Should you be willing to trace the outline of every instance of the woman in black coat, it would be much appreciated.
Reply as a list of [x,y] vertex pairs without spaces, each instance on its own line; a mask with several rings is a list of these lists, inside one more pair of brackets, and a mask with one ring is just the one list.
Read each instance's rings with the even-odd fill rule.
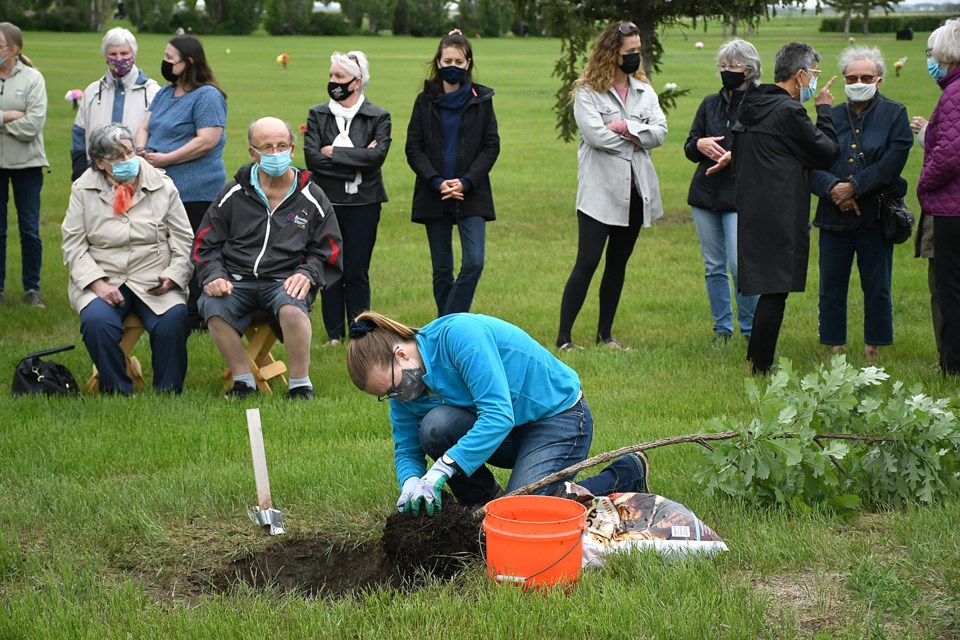
[[738,215],[738,269],[740,292],[744,295],[760,295],[746,357],[752,364],[754,373],[767,373],[772,366],[786,300],[789,292],[804,292],[809,249],[810,169],[829,169],[839,152],[831,117],[832,94],[828,90],[837,77],[832,78],[816,96],[817,123],[814,127],[801,103],[815,94],[821,56],[807,44],[794,42],[783,46],[777,53],[774,72],[775,83],[748,88],[738,111],[738,122],[733,128],[732,158],[737,183],[736,200]]
[[321,302],[323,320],[329,339],[327,345],[337,345],[345,338],[345,325],[371,306],[369,271],[383,202],[387,201],[381,170],[391,143],[391,119],[389,113],[366,100],[364,91],[370,77],[368,60],[361,51],[353,51],[346,54],[336,52],[331,56],[330,79],[328,93],[331,99],[310,109],[304,143],[306,166],[312,173],[313,180],[322,188],[334,206],[343,238],[343,278],[321,292]]
[[[424,83],[424,90],[417,96],[407,132],[406,153],[408,163],[416,175],[411,219],[425,225],[430,246],[433,272],[433,287],[438,316],[469,311],[484,264],[486,222],[495,218],[489,174],[498,156],[500,143],[492,99],[494,90],[472,82],[473,61],[471,45],[457,29],[441,40],[431,66],[431,75]],[[452,229],[455,224],[459,230],[462,253],[461,270],[454,280]]]

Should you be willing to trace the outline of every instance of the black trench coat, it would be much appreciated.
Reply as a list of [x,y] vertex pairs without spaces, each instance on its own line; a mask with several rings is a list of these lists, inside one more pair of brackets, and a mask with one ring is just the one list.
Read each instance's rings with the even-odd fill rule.
[[738,215],[738,280],[741,293],[747,295],[804,292],[809,250],[811,192],[809,182],[809,170],[830,168],[839,152],[829,105],[817,106],[817,126],[811,122],[802,104],[777,85],[763,84],[749,87],[739,107],[737,124],[733,128],[732,160],[736,178],[736,200]]

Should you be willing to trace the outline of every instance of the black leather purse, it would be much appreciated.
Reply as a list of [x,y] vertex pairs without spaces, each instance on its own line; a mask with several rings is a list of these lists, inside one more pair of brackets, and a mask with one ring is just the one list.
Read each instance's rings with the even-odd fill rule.
[[908,210],[902,197],[894,197],[882,193],[879,197],[879,222],[885,241],[890,244],[900,244],[905,242],[911,237],[915,222],[915,215]]
[[24,357],[16,366],[12,386],[12,393],[14,397],[31,394],[62,395],[72,396],[79,395],[79,386],[71,372],[62,364],[42,358],[46,356],[74,349],[74,344],[62,347],[33,352]]

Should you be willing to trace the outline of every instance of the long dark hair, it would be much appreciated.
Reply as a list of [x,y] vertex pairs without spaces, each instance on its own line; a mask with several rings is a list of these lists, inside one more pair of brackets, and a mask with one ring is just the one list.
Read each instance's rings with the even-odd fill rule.
[[444,93],[442,77],[438,66],[442,57],[443,48],[453,47],[460,49],[468,60],[468,66],[462,82],[462,85],[473,81],[474,62],[471,45],[458,29],[441,38],[435,55],[428,65],[428,77],[424,82],[423,91],[432,98],[438,97]]
[[186,35],[174,37],[167,42],[180,53],[182,60],[186,63],[186,67],[178,82],[187,89],[192,90],[207,85],[215,87],[226,98],[226,94],[218,84],[215,79],[212,71],[208,65],[203,47],[200,40],[193,36]]

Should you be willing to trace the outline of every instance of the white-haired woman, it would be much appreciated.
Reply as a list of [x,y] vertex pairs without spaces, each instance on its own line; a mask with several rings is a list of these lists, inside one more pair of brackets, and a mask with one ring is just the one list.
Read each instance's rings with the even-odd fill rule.
[[329,346],[338,344],[345,338],[345,327],[361,312],[371,308],[369,269],[375,244],[382,203],[387,201],[381,169],[391,145],[391,114],[367,101],[364,92],[370,78],[368,59],[361,51],[345,53],[335,52],[332,56],[327,89],[330,100],[310,108],[304,143],[306,166],[313,173],[312,178],[324,191],[334,206],[343,236],[343,278],[322,291],[321,308]]
[[841,52],[840,63],[847,102],[833,107],[832,118],[841,152],[830,169],[811,171],[811,190],[819,199],[814,225],[818,227],[820,252],[819,325],[820,342],[829,347],[831,353],[843,353],[847,336],[847,297],[853,261],[856,256],[864,298],[864,352],[866,357],[875,359],[881,347],[893,343],[892,271],[893,245],[885,241],[879,223],[880,196],[903,197],[908,185],[901,175],[913,143],[913,136],[905,107],[877,92],[885,76],[885,64],[880,50],[872,47],[852,47]]
[[136,131],[143,120],[152,101],[160,86],[135,64],[138,49],[136,38],[128,29],[117,27],[108,31],[102,39],[101,48],[106,64],[106,74],[88,85],[84,91],[72,129],[71,157],[73,169],[71,180],[76,180],[90,164],[87,148],[89,134],[94,130],[112,122],[122,123],[132,131]]
[[733,145],[731,128],[736,121],[737,110],[748,86],[759,86],[761,74],[761,61],[755,46],[741,38],[722,44],[717,54],[717,67],[722,85],[720,90],[704,98],[695,116],[684,148],[687,159],[698,164],[688,192],[688,197],[704,263],[706,288],[713,321],[714,342],[726,342],[734,333],[730,280],[731,276],[736,294],[738,324],[743,338],[750,338],[758,296],[743,296],[738,290],[736,185],[733,171],[728,167],[708,172]]
[[62,251],[69,273],[69,296],[71,305],[80,315],[83,340],[100,376],[100,391],[127,395],[133,391],[120,344],[123,319],[132,312],[140,318],[150,335],[154,387],[161,391],[181,392],[187,367],[187,334],[186,290],[192,274],[190,255],[193,231],[177,190],[170,178],[136,155],[133,133],[121,124],[109,124],[92,131],[89,141],[90,167],[73,183],[69,205],[62,226]]
[[925,134],[924,161],[918,184],[917,195],[923,212],[934,218],[934,245],[937,295],[943,320],[941,339],[941,368],[945,375],[960,375],[960,163],[956,162],[960,154],[960,55],[960,19],[952,19],[933,32],[928,39],[928,71],[942,89],[943,93],[929,120]]

